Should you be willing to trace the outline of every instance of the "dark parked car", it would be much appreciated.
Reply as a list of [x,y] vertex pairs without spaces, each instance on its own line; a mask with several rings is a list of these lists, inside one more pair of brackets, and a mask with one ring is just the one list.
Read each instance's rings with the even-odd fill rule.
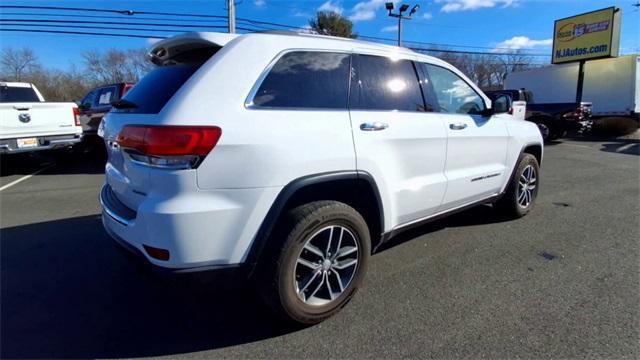
[[113,102],[121,99],[134,85],[133,83],[118,83],[102,86],[94,89],[89,92],[82,101],[79,107],[80,111],[80,120],[85,135],[96,135],[100,123],[104,115],[111,110]]
[[499,95],[506,95],[513,101],[527,101],[525,119],[532,122],[536,123],[540,129],[543,136],[544,140],[554,140],[564,136],[567,130],[571,129],[575,129],[580,131],[589,130],[591,125],[591,114],[592,102],[568,103],[536,103],[532,92],[524,89],[517,90],[505,90],[485,91],[485,94],[494,101]]

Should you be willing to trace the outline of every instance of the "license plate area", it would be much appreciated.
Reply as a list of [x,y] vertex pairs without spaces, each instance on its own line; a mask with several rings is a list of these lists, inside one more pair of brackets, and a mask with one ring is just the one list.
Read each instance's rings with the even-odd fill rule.
[[17,146],[19,149],[36,147],[39,145],[38,138],[33,137],[35,138],[21,138],[17,139]]

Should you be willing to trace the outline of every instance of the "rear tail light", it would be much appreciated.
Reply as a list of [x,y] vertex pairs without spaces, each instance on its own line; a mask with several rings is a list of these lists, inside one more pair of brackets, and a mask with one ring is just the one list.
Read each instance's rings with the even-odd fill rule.
[[78,107],[73,107],[73,114],[74,118],[75,126],[81,126],[80,117],[80,111]]
[[173,169],[188,169],[197,167],[202,160],[211,152],[216,145],[223,131],[219,127],[211,126],[161,126],[139,125],[128,125],[123,128],[118,137],[118,144],[134,161],[148,166]]

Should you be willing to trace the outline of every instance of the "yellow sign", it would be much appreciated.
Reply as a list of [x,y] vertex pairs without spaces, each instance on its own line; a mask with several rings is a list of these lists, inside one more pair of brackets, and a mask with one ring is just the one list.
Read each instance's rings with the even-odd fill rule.
[[620,16],[621,10],[612,7],[562,19],[556,21],[554,27],[554,34],[552,63],[556,64],[605,57],[618,56],[620,25]]

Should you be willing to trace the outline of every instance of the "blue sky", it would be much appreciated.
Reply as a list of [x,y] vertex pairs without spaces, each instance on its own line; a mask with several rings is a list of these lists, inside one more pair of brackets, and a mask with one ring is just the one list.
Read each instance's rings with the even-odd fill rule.
[[[420,1],[406,1],[410,5],[419,4],[421,8],[411,21],[405,23],[404,40],[446,44],[451,48],[478,51],[490,51],[494,48],[522,48],[534,53],[550,54],[550,41],[553,31],[553,23],[556,19],[611,6],[623,8],[621,43],[621,54],[640,53],[640,12],[631,6],[635,1],[565,0],[442,0]],[[384,0],[322,0],[318,1],[272,0],[242,0],[237,6],[237,17],[274,22],[303,27],[308,24],[308,20],[317,10],[332,10],[340,12],[354,22],[355,31],[362,35],[390,38],[396,37],[395,20],[388,17],[384,8]],[[36,52],[41,63],[48,67],[64,69],[81,62],[81,54],[84,50],[99,48],[136,48],[149,46],[150,40],[139,39],[70,35],[0,32],[0,47],[30,47]],[[176,12],[215,15],[226,15],[225,0],[114,0],[108,1],[86,0],[2,0],[1,5],[56,6],[107,9],[129,9],[137,11]],[[21,14],[77,14],[73,17],[39,16],[36,19],[76,20],[81,21],[142,21],[146,16],[136,15],[132,16],[98,13],[74,13],[46,10],[1,9],[2,19],[34,19],[33,15],[16,15]],[[149,31],[83,30],[90,31],[120,33],[153,34],[158,32]],[[104,19],[84,17],[80,14],[95,16],[116,16],[123,19]],[[170,20],[153,21],[157,23],[166,23]],[[548,58],[538,58],[544,62]]]

